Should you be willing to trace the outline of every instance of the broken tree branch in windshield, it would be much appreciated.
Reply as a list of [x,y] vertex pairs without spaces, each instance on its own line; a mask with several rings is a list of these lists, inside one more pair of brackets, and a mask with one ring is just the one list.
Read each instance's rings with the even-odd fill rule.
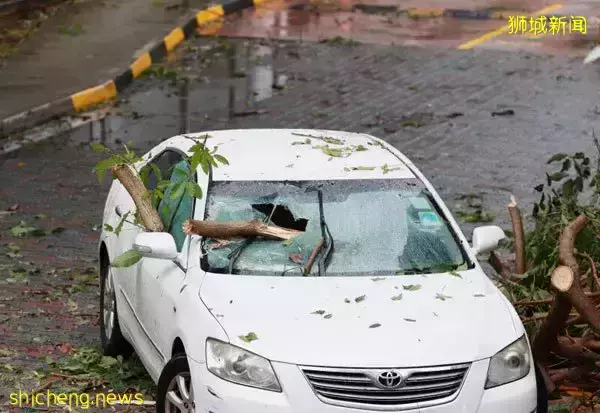
[[256,220],[248,221],[238,221],[220,222],[208,220],[203,221],[195,220],[187,220],[183,226],[183,230],[186,235],[192,234],[210,238],[225,239],[240,237],[252,237],[261,236],[265,238],[279,240],[289,240],[305,232],[272,225],[268,225],[261,221]]

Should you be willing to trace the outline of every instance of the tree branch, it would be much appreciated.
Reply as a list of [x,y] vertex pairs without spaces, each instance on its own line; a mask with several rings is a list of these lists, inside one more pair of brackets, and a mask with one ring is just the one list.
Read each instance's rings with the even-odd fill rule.
[[514,236],[514,248],[516,259],[516,271],[518,275],[522,275],[527,271],[527,267],[525,247],[525,241],[524,228],[521,213],[516,201],[515,197],[511,194],[511,201],[508,206],[508,209],[512,224]]

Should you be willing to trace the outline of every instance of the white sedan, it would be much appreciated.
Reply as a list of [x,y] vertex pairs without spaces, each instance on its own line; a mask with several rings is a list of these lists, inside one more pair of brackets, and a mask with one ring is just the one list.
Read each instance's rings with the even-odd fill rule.
[[[200,200],[184,195],[161,216],[168,232],[152,234],[126,222],[119,235],[103,230],[99,246],[101,293],[101,342],[106,355],[124,354],[134,349],[157,385],[157,411],[220,413],[348,413],[383,411],[490,413],[545,413],[544,385],[538,379],[526,332],[512,305],[483,272],[475,255],[493,250],[505,234],[496,225],[476,228],[470,246],[439,195],[411,161],[386,142],[365,134],[319,130],[255,129],[213,131],[170,138],[145,155],[140,166],[153,162],[164,175],[189,166],[184,156],[200,137],[209,134],[208,142],[230,161],[206,174],[199,168],[195,175],[204,195]],[[186,219],[224,221],[261,220],[302,234],[284,242],[257,237],[225,241],[184,234],[182,226]],[[134,210],[134,202],[117,179],[109,191],[102,222],[115,228],[125,211]],[[111,260],[134,247],[145,257],[128,268],[110,267]],[[148,185],[152,189],[158,179],[151,174]],[[314,248],[323,239],[322,249]]]

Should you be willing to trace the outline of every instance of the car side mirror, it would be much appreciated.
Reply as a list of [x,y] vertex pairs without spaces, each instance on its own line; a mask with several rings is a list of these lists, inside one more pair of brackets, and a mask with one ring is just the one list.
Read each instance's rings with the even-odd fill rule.
[[178,255],[177,248],[173,237],[170,233],[164,232],[144,232],[137,235],[134,241],[133,249],[139,252],[143,257],[171,260],[176,259]]
[[472,249],[475,254],[487,253],[497,248],[500,241],[506,238],[504,231],[499,226],[482,226],[474,229],[472,239]]

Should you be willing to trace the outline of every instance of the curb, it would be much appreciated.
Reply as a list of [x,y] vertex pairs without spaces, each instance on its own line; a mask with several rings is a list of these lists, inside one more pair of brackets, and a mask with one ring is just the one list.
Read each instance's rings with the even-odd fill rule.
[[88,108],[115,98],[127,88],[135,79],[140,77],[152,64],[161,61],[182,42],[192,36],[198,27],[220,19],[225,16],[233,14],[254,7],[258,7],[269,0],[233,0],[226,3],[218,4],[196,12],[194,16],[174,29],[159,42],[134,60],[127,69],[113,79],[107,81],[102,84],[77,92],[67,97],[50,102],[0,120],[0,138],[4,138],[15,132],[38,125],[43,122],[54,119],[73,112],[80,112]]

